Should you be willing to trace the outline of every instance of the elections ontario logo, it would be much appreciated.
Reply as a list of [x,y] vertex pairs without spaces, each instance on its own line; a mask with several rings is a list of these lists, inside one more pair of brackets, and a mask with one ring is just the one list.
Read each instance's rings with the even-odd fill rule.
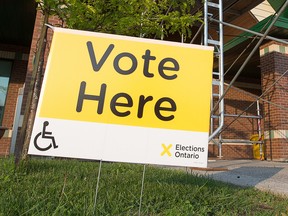
[[163,157],[185,158],[190,159],[188,158],[195,159],[199,159],[201,154],[205,152],[205,148],[203,147],[196,146],[192,145],[172,144],[163,144],[162,142],[161,147],[162,145],[162,151],[160,155]]

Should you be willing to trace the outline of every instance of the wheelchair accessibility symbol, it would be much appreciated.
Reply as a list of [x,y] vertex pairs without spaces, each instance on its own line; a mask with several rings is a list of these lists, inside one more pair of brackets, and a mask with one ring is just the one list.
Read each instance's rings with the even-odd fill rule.
[[[34,146],[35,146],[37,150],[42,151],[46,151],[53,147],[55,149],[59,147],[57,146],[56,143],[54,136],[52,136],[52,132],[47,131],[46,129],[49,124],[48,120],[43,123],[43,127],[42,132],[40,132],[35,136],[34,141]],[[49,140],[51,141],[47,143],[45,140]],[[43,145],[44,144],[44,147],[40,147],[41,146]],[[50,145],[47,145],[48,143]],[[40,140],[38,139],[41,138]],[[46,144],[47,146],[45,147]],[[40,146],[39,145],[40,143]]]

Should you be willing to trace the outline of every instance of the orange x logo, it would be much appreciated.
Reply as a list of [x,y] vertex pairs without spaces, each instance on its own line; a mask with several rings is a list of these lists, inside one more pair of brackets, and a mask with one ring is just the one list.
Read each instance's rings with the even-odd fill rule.
[[172,144],[171,144],[167,146],[164,144],[162,144],[163,150],[161,154],[162,157],[164,154],[167,154],[170,158],[171,154],[169,150],[172,146]]

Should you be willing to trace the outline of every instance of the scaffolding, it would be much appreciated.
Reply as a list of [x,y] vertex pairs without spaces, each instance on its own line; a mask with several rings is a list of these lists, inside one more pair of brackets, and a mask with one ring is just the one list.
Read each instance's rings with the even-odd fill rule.
[[[268,34],[274,24],[288,5],[288,1],[285,2],[274,16],[263,34],[230,24],[223,21],[223,4],[222,0],[205,0],[204,5],[204,45],[209,46],[214,46],[214,61],[218,66],[218,70],[213,72],[211,104],[211,123],[209,141],[210,141],[218,145],[218,157],[222,158],[222,143],[252,143],[250,140],[227,140],[223,139],[221,134],[228,126],[224,127],[224,118],[229,118],[233,117],[234,119],[243,118],[248,118],[257,119],[258,135],[260,139],[263,134],[261,127],[261,119],[262,119],[259,102],[263,94],[257,98],[257,100],[252,104],[257,103],[257,115],[243,115],[245,111],[238,115],[225,113],[224,107],[226,103],[224,99],[227,93],[252,57],[256,51],[258,51],[259,47],[265,38],[286,44],[288,44],[287,41],[268,36]],[[225,90],[224,89],[224,74],[225,76],[224,64],[223,25],[238,29],[253,34],[258,37],[258,41],[256,45],[245,60]],[[263,153],[261,150],[264,141],[260,140],[258,141],[253,141],[253,143],[260,143],[260,156],[261,158]],[[210,35],[210,31],[212,28],[219,34],[213,37]],[[194,41],[197,35],[191,40]],[[247,109],[251,107],[250,105]],[[200,29],[202,29],[201,25]]]

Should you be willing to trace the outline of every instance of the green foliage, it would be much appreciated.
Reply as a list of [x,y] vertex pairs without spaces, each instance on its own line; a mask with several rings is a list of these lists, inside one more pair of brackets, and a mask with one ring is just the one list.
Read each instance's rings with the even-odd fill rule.
[[56,14],[65,22],[68,28],[69,28],[116,34],[141,37],[162,38],[167,35],[177,33],[184,36],[185,38],[191,36],[191,28],[197,21],[201,21],[201,12],[192,15],[191,12],[196,0],[163,0],[159,1],[151,0],[41,0],[36,0],[42,2],[42,10],[49,11],[48,14]]
[[[115,163],[103,163],[102,165],[96,209],[94,209],[94,200],[99,164],[98,162],[92,162],[72,160],[32,159],[15,169],[12,159],[0,159],[0,215],[10,216],[21,215],[94,215],[138,215],[139,202],[143,169],[142,165]],[[147,165],[146,170],[141,215],[222,215],[288,215],[288,200],[271,194],[260,192],[251,188],[242,188],[222,183],[200,176],[195,176],[180,170],[173,170]]]

